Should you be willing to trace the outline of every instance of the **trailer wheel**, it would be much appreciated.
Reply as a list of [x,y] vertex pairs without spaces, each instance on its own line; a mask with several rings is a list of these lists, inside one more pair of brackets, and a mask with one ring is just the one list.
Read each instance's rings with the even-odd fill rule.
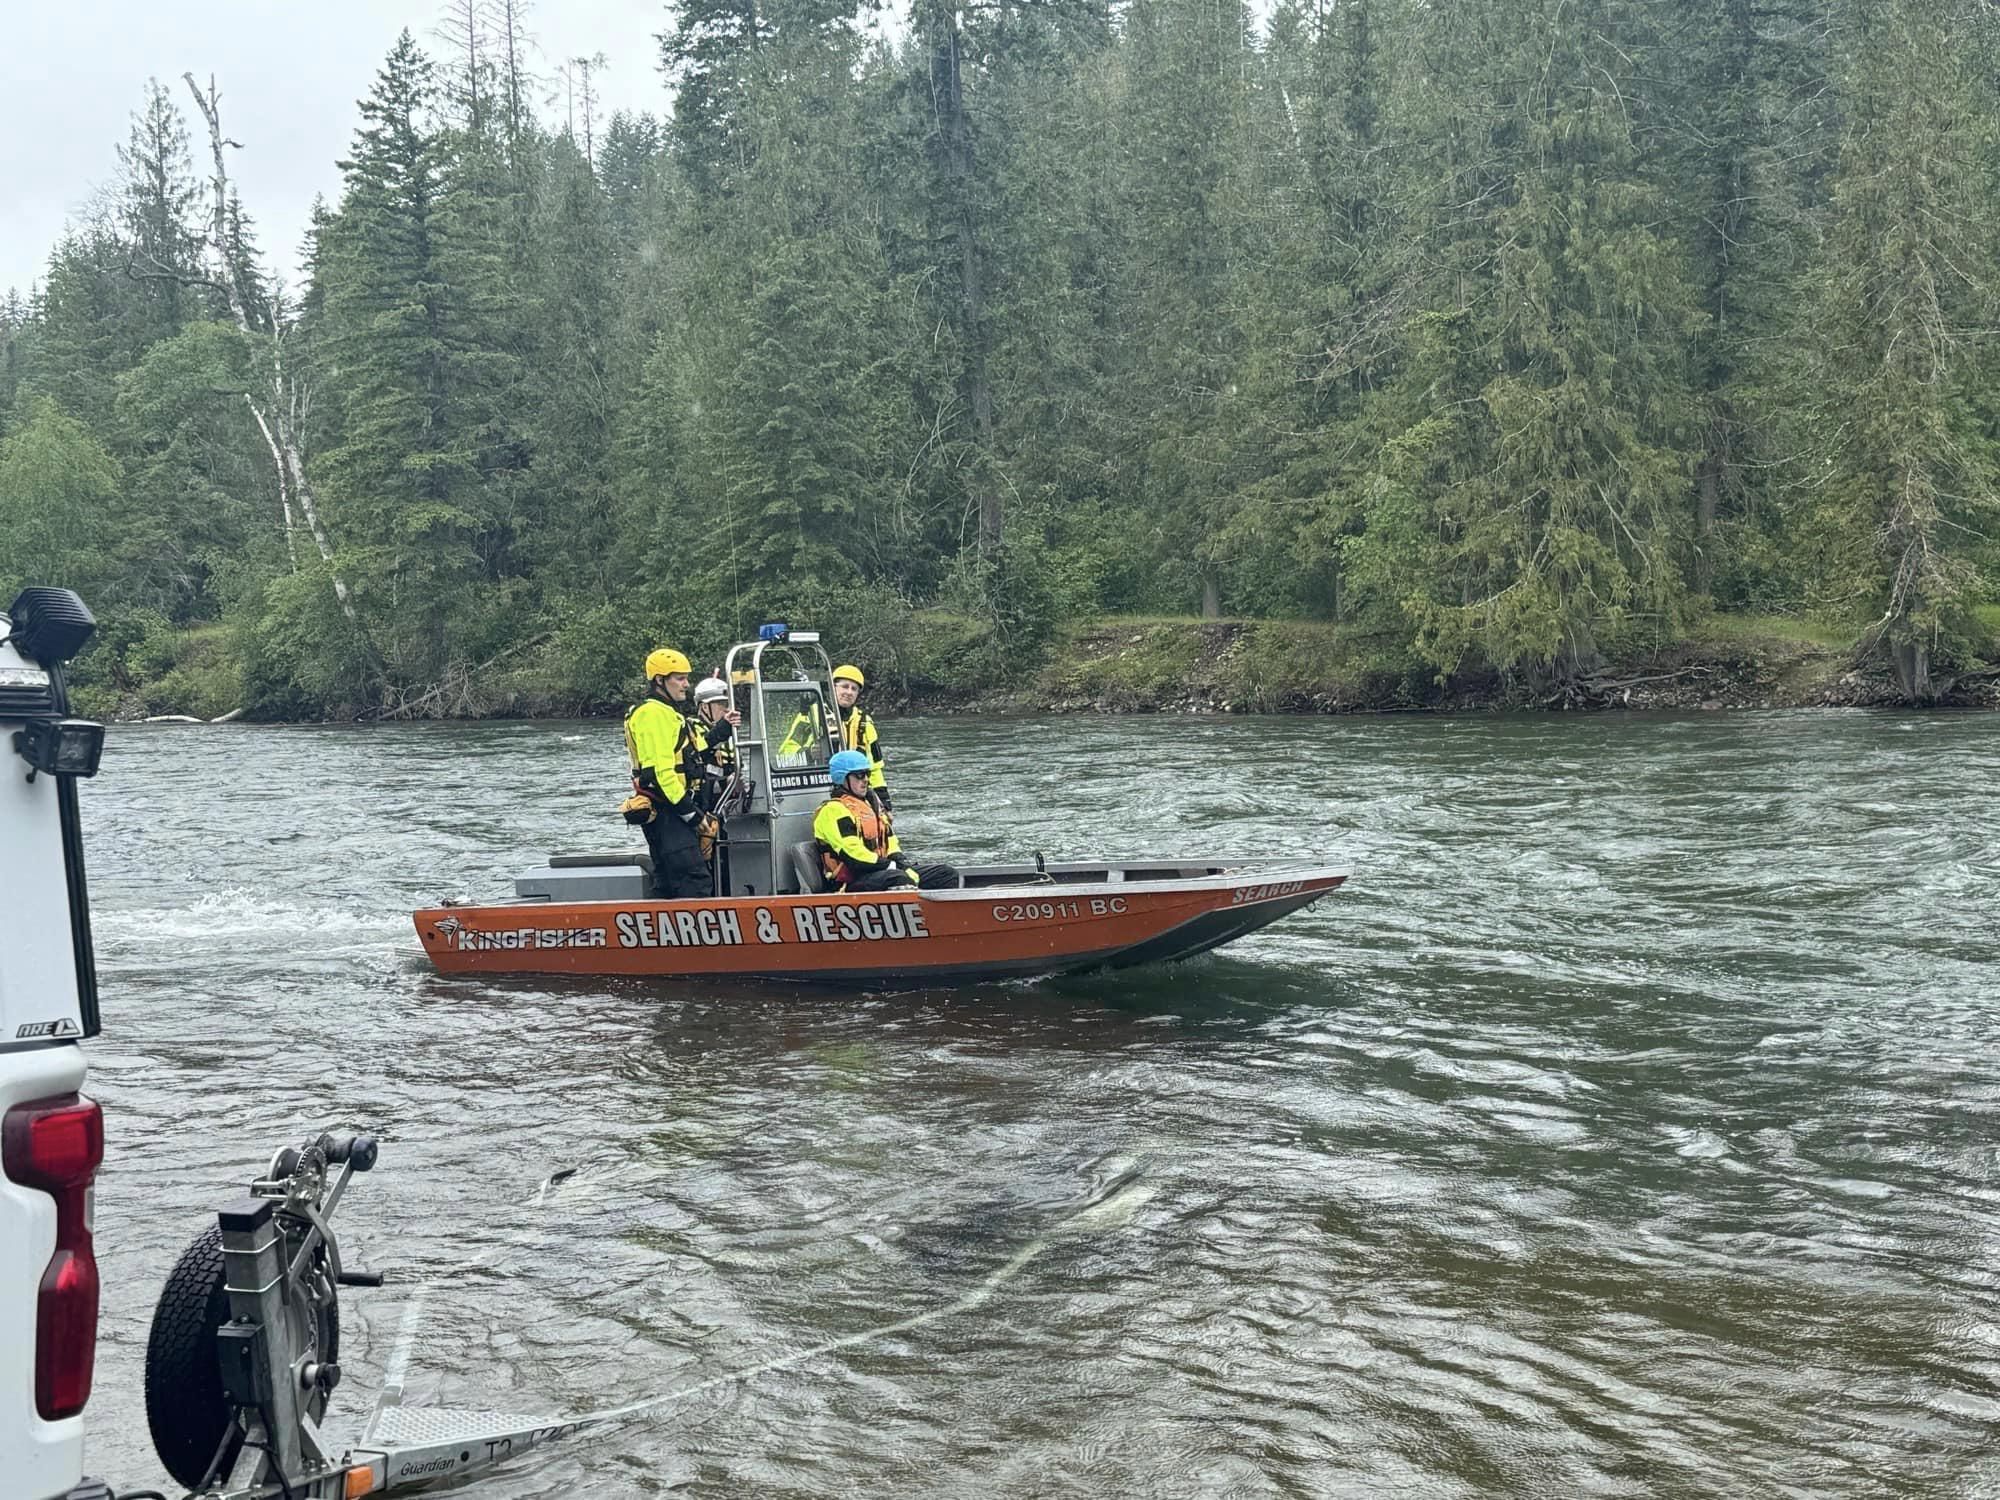
[[[171,1271],[156,1308],[148,1340],[144,1373],[144,1396],[149,1427],[159,1460],[176,1481],[191,1490],[200,1487],[223,1440],[234,1424],[221,1379],[216,1333],[230,1318],[220,1227],[213,1224],[191,1243]],[[316,1280],[323,1289],[312,1310],[310,1344],[315,1359],[328,1363],[337,1360],[339,1336],[337,1304],[321,1256]],[[326,1392],[315,1392],[306,1404],[315,1421],[325,1412]],[[236,1454],[231,1451],[218,1473],[227,1474]]]

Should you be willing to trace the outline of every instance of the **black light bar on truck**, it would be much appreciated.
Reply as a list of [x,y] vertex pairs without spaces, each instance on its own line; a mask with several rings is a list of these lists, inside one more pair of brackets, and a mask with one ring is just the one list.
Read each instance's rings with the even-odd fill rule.
[[60,776],[94,777],[99,767],[105,732],[103,724],[86,720],[65,718],[37,720],[13,735],[13,748],[30,766],[30,780],[39,772]]
[[26,716],[26,726],[13,735],[13,749],[28,763],[30,780],[43,771],[55,777],[83,1036],[97,1036],[101,1027],[76,778],[96,774],[103,749],[103,725],[70,717],[65,667],[84,647],[97,627],[93,615],[75,591],[39,586],[21,589],[0,622],[0,635],[46,674],[46,684],[31,681],[32,672],[9,671],[10,683],[0,683],[0,694],[17,700],[31,694],[39,704],[46,692],[47,710]]

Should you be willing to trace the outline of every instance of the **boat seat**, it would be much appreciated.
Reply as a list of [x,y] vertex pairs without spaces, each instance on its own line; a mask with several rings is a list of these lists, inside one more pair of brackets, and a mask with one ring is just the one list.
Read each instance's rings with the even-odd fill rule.
[[557,869],[635,866],[650,875],[653,867],[649,852],[620,852],[612,853],[576,854],[551,854],[548,858],[548,867]]
[[821,894],[828,890],[821,863],[819,846],[816,840],[805,840],[788,845],[792,876],[801,894]]

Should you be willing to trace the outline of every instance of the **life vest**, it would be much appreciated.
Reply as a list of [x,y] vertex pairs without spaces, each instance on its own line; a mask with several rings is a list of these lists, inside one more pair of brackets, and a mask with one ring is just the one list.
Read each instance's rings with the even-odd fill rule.
[[846,712],[842,719],[842,749],[867,750],[873,735],[867,732],[874,727],[864,712],[858,705]]
[[736,758],[734,728],[724,721],[712,724],[698,716],[691,721],[696,739],[696,749],[701,759],[706,763],[726,772],[733,768]]
[[878,793],[885,790],[886,784],[878,733],[872,718],[857,704],[841,717],[841,734],[842,748],[862,751],[870,757],[869,784]]
[[878,861],[897,851],[897,841],[883,826],[881,819],[871,802],[843,793],[830,798],[815,821],[815,836],[819,843],[823,871],[830,883],[838,887],[846,886],[854,876],[854,870],[832,841],[844,834],[845,830],[826,826],[829,811],[837,807],[846,819],[851,819],[857,836],[874,860]]

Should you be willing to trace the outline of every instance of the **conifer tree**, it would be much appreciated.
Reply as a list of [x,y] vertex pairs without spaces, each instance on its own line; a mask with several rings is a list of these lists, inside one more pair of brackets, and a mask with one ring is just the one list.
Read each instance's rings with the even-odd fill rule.
[[435,63],[405,35],[369,91],[336,202],[316,208],[296,298],[230,183],[216,91],[188,83],[210,133],[197,175],[179,113],[156,84],[142,100],[101,207],[63,237],[35,294],[0,303],[0,455],[50,510],[35,522],[0,494],[0,582],[33,567],[85,580],[127,632],[226,617],[253,707],[282,714],[480,707],[480,664],[530,656],[593,704],[624,689],[632,631],[707,643],[772,608],[893,643],[915,604],[959,610],[1008,667],[1061,618],[1111,608],[1334,617],[1377,667],[1408,675],[1495,666],[1555,699],[1610,657],[1671,639],[1709,606],[1808,609],[1844,623],[1917,700],[1991,645],[1979,611],[2000,558],[1994,499],[2000,466],[2000,227],[1999,28],[1978,0],[1280,0],[1269,13],[1224,1],[1104,0],[920,0],[902,26],[874,26],[846,0],[688,0],[671,11],[659,46],[673,111],[600,120],[588,100],[541,124],[526,0],[447,0]]
[[125,176],[119,190],[117,224],[126,248],[125,273],[133,280],[145,323],[136,335],[141,344],[176,333],[188,319],[205,315],[204,299],[214,295],[199,286],[201,237],[196,228],[199,192],[190,153],[186,124],[165,86],[149,79],[143,109],[134,115],[128,140],[117,152]]
[[1122,183],[1117,314],[1127,334],[1119,381],[1125,406],[1124,459],[1159,562],[1163,602],[1213,615],[1221,608],[1222,536],[1242,475],[1232,437],[1244,420],[1237,377],[1243,350],[1246,261],[1264,226],[1247,194],[1249,89],[1248,17],[1236,0],[1139,0],[1127,14],[1124,53],[1126,104],[1119,121]]
[[343,388],[343,425],[317,462],[352,536],[365,540],[363,588],[376,612],[396,609],[414,628],[395,667],[414,680],[445,665],[449,608],[477,566],[478,517],[457,502],[460,434],[451,428],[454,370],[451,355],[451,292],[439,268],[443,167],[433,115],[436,69],[405,32],[387,58],[360,110],[364,122],[342,167],[345,186],[340,210],[323,235],[320,269],[325,277],[322,354]]
[[532,266],[530,356],[523,364],[520,392],[523,434],[534,457],[526,479],[533,524],[521,540],[528,570],[553,588],[593,588],[601,597],[615,541],[609,486],[609,464],[619,397],[610,374],[618,340],[618,304],[611,224],[606,195],[574,140],[562,135],[548,144],[530,231],[536,258]]
[[64,411],[82,420],[93,433],[109,431],[117,373],[134,365],[150,340],[160,332],[157,315],[143,312],[139,287],[122,274],[126,245],[109,227],[97,223],[69,235],[51,255],[40,301],[39,358],[25,382],[58,402]]
[[1568,683],[1595,667],[1604,645],[1635,630],[1665,640],[1676,630],[1684,592],[1678,567],[1691,463],[1688,349],[1701,324],[1681,249],[1662,233],[1666,207],[1642,157],[1620,73],[1630,65],[1610,39],[1645,35],[1646,9],[1623,0],[1481,0],[1435,15],[1434,61],[1463,66],[1464,94],[1442,133],[1444,190],[1429,207],[1442,275],[1433,290],[1434,335],[1458,347],[1448,366],[1485,375],[1477,391],[1433,392],[1425,369],[1405,389],[1417,418],[1400,441],[1404,450],[1447,443],[1459,452],[1415,465],[1438,482],[1424,498],[1433,515],[1428,574],[1404,599],[1423,656],[1445,671],[1472,655]]
[[1812,522],[1827,539],[1821,601],[1835,612],[1866,614],[1865,644],[1886,656],[1907,699],[1931,697],[1933,659],[1961,648],[1969,610],[1991,587],[1979,565],[2000,518],[1991,356],[1980,346],[2000,307],[2000,213],[1995,213],[1995,125],[1981,64],[1992,57],[1989,9],[1959,0],[1856,2],[1839,12],[1845,124],[1832,189],[1832,214],[1810,349],[1821,398],[1813,403],[1814,448],[1824,467],[1813,480]]

